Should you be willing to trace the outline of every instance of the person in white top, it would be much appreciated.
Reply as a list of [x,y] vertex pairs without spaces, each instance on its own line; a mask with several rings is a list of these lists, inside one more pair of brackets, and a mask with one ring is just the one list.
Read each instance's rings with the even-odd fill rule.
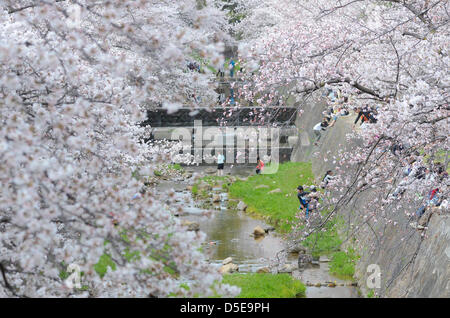
[[224,166],[225,157],[223,156],[221,152],[219,152],[217,157],[218,169],[217,175],[219,176],[223,176],[223,172]]
[[328,122],[324,117],[323,121],[317,124],[313,127],[313,131],[316,137],[316,139],[314,143],[314,145],[318,145],[318,141],[319,141],[321,137],[321,133],[322,129],[324,132],[328,126]]

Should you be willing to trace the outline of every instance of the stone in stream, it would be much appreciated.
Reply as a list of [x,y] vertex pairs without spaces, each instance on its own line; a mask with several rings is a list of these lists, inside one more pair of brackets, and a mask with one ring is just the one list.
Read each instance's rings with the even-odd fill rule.
[[259,226],[256,226],[254,229],[253,233],[255,237],[260,236],[266,235],[264,234],[266,233],[264,229]]
[[330,262],[330,259],[326,256],[322,255],[321,257],[320,255],[319,262]]
[[264,267],[259,269],[258,268],[257,273],[270,273],[270,269],[268,267]]
[[279,193],[281,193],[281,189],[277,188],[277,189],[272,190],[268,192],[268,194]]
[[308,253],[308,249],[300,243],[289,243],[287,249],[288,253],[293,253],[306,254]]
[[238,265],[231,263],[229,263],[220,267],[219,272],[222,274],[230,273],[238,271],[239,269]]
[[297,269],[297,266],[293,264],[286,264],[281,268],[283,269],[279,270],[279,273],[292,273],[293,271]]
[[215,193],[212,197],[212,202],[216,203],[221,201],[221,199],[220,195],[216,194]]
[[222,264],[225,265],[233,262],[231,261],[233,260],[232,257],[228,257],[222,261]]
[[209,174],[213,174],[217,172],[218,171],[214,168],[210,168],[212,167],[205,169],[205,173]]
[[312,256],[307,254],[299,254],[298,261],[298,267],[300,270],[304,270],[305,269],[311,264],[312,260]]
[[275,230],[275,228],[270,226],[269,227],[265,227],[264,230],[267,234],[268,233]]
[[198,185],[198,189],[203,190],[211,190],[212,188],[209,184],[203,181],[201,181]]
[[186,226],[188,227],[188,231],[199,231],[200,229],[200,227],[198,223],[196,222],[192,222],[187,220],[183,220],[182,222],[182,226]]
[[237,209],[240,211],[245,211],[247,209],[247,205],[242,201],[239,201],[238,206],[237,204]]

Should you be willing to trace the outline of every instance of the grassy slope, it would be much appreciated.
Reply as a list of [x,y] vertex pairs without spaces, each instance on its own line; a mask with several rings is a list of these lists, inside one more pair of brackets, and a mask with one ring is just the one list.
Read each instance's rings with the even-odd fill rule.
[[[271,223],[277,226],[277,230],[287,233],[290,229],[289,221],[294,221],[294,216],[297,211],[299,203],[296,194],[296,187],[299,185],[311,185],[314,179],[310,163],[298,162],[288,162],[280,165],[278,173],[271,175],[257,175],[249,177],[247,181],[238,181],[234,183],[228,188],[231,196],[243,200],[248,206],[248,212],[255,215],[265,217]],[[349,279],[353,276],[355,260],[357,259],[357,255],[352,251],[348,253],[339,250],[342,241],[339,237],[337,229],[339,223],[338,219],[334,219],[326,225],[326,231],[316,233],[307,238],[303,244],[311,250],[313,256],[318,257],[319,255],[332,254],[331,271],[334,274],[345,279]],[[280,187],[282,193],[267,194],[267,192]],[[254,189],[255,187],[262,184],[268,185],[269,188]]]
[[314,257],[318,257],[321,255],[328,255],[339,250],[342,241],[339,237],[337,229],[338,223],[337,225],[336,219],[331,219],[325,226],[326,231],[320,231],[313,234],[306,239],[302,244],[309,248],[311,252]]
[[[230,186],[229,190],[231,197],[242,199],[248,205],[247,212],[261,216],[266,217],[269,222],[278,226],[281,231],[286,233],[291,228],[287,221],[293,221],[294,217],[299,205],[298,199],[296,195],[296,189],[298,185],[311,185],[314,179],[311,167],[311,163],[295,162],[280,163],[279,170],[276,174],[260,175],[256,175],[249,177],[247,181],[237,181]],[[277,188],[281,189],[281,193],[268,194],[268,192]],[[268,188],[254,189],[259,185],[267,185]]]
[[274,275],[270,274],[260,274],[256,273],[250,274],[229,274],[225,275],[222,282],[228,284],[240,287],[241,288],[241,292],[238,298],[292,298],[298,295],[304,297],[305,295],[306,287],[299,281],[294,279],[288,274],[278,274]]
[[341,251],[334,253],[331,259],[330,266],[330,272],[340,278],[345,279],[352,279],[355,271],[355,264],[359,257],[354,249],[350,248],[346,251]]

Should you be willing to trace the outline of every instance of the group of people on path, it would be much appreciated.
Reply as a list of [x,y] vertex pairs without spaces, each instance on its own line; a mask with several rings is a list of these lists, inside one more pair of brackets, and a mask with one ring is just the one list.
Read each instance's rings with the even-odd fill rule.
[[[236,63],[234,59],[232,57],[228,63],[229,72],[229,76],[232,78],[233,78],[235,74],[236,68]],[[219,68],[216,73],[216,76],[221,77],[225,77],[225,64],[226,66],[225,62],[224,65],[220,67]],[[238,70],[242,71],[242,69],[240,69]]]
[[[217,176],[223,176],[223,173],[225,161],[225,156],[220,152],[218,152],[217,157]],[[265,165],[263,161],[261,160],[259,156],[257,158],[256,174],[261,174],[261,173],[263,170]]]

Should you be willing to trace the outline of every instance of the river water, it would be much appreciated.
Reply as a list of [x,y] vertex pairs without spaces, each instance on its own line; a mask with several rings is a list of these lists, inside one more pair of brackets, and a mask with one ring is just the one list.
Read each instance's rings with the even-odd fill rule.
[[[221,201],[213,205],[212,217],[204,217],[205,210],[200,203],[195,201],[187,187],[195,182],[191,179],[174,181],[162,181],[157,187],[159,191],[174,191],[175,195],[171,200],[183,205],[183,212],[179,217],[184,220],[197,223],[201,231],[206,234],[207,239],[204,249],[205,255],[210,263],[219,267],[225,258],[232,257],[234,263],[239,266],[239,273],[254,272],[268,265],[269,259],[274,258],[277,252],[284,248],[283,238],[275,232],[270,232],[263,237],[255,238],[252,234],[255,227],[259,226],[265,228],[269,226],[261,220],[255,219],[242,212],[227,209],[227,193],[223,193],[219,187],[212,190],[221,196]],[[312,285],[319,283],[333,282],[347,284],[348,282],[334,278],[328,272],[328,264],[324,262],[301,272],[297,270],[292,273],[294,278],[302,280],[306,285],[307,281]],[[307,298],[340,298],[359,297],[356,288],[347,286],[325,287],[308,286],[306,292]],[[287,263],[297,264],[297,256],[294,254],[290,254]],[[253,171],[242,169],[233,174],[248,175]],[[201,167],[197,167],[193,172],[203,174]]]

